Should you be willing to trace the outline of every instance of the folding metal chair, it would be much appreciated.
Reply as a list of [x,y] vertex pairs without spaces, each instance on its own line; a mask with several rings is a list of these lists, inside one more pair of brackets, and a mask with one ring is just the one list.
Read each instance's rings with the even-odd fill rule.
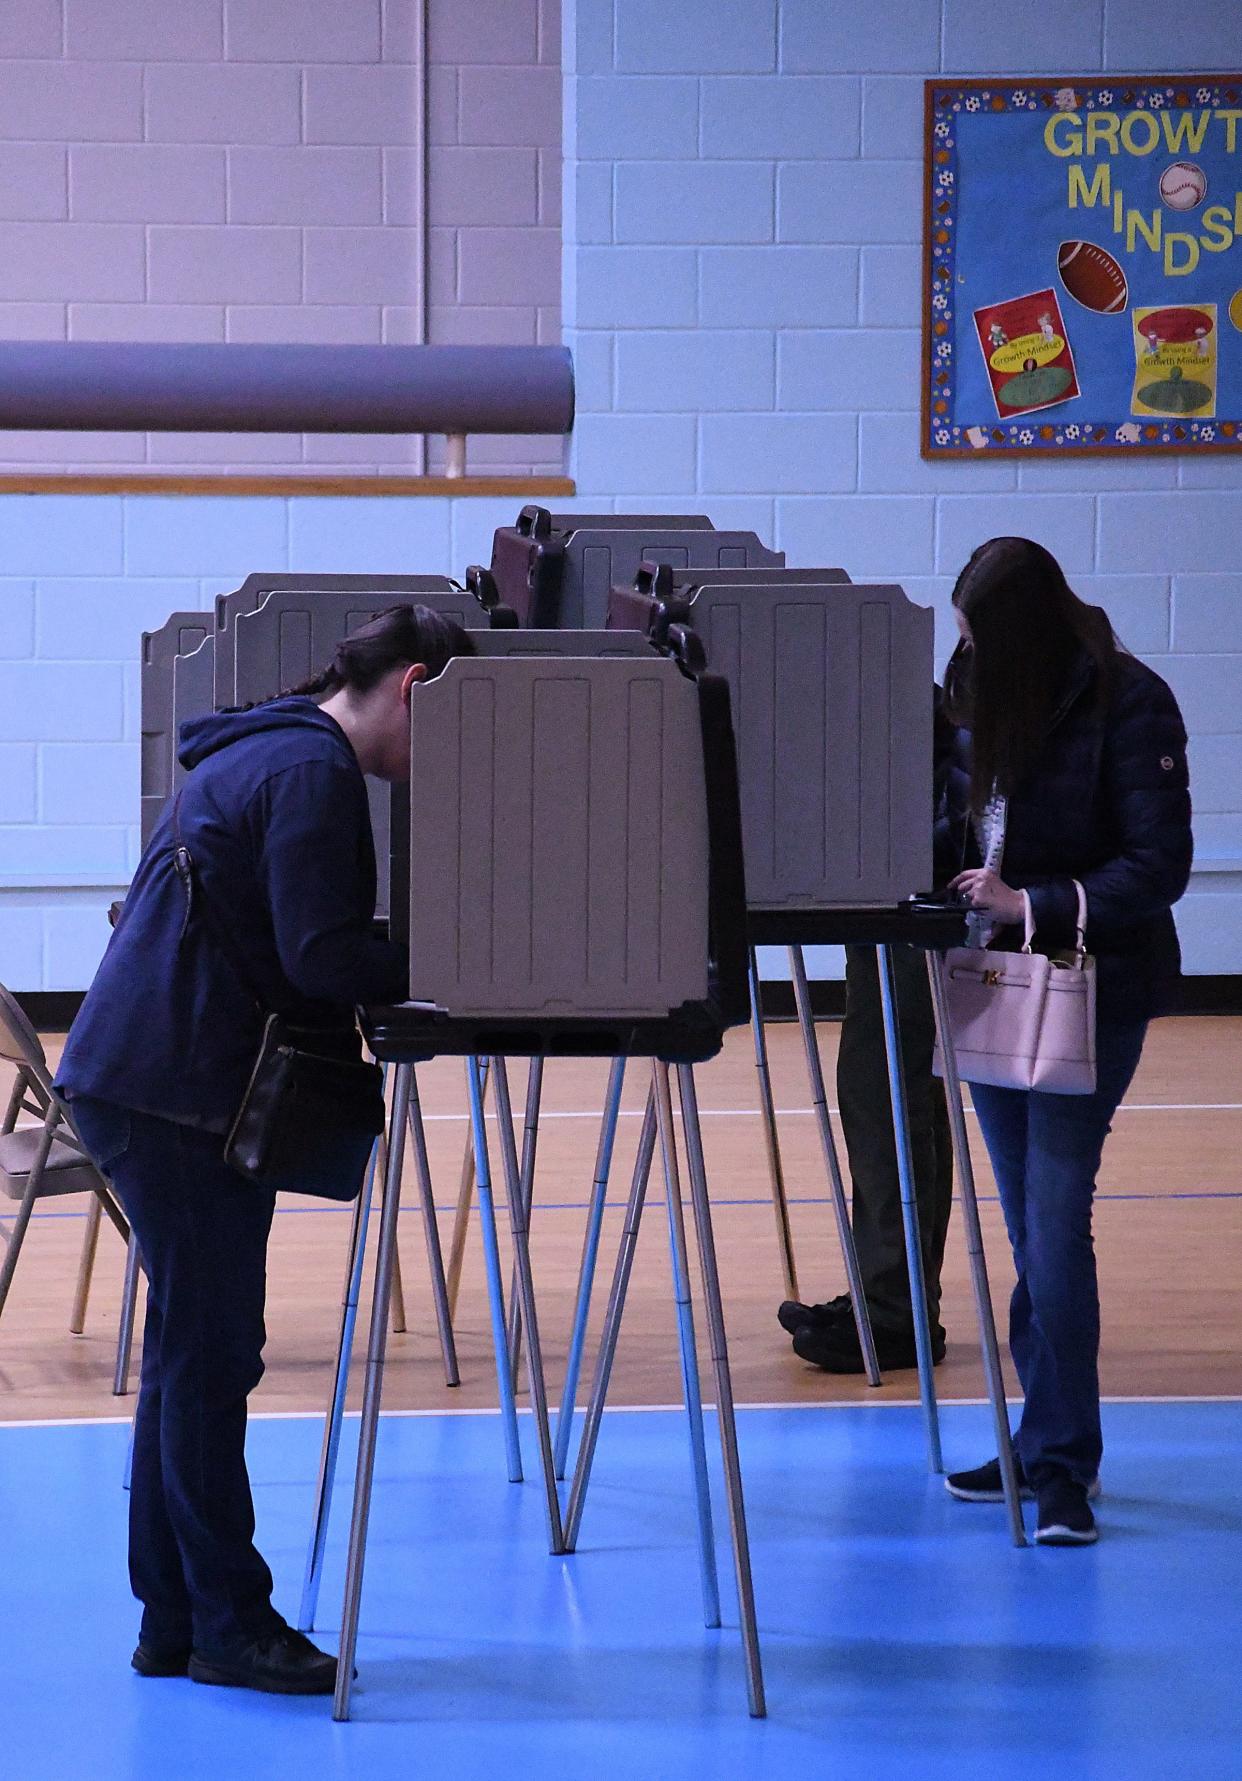
[[[0,1192],[18,1204],[13,1229],[7,1236],[0,1271],[0,1314],[4,1308],[37,1200],[82,1192],[92,1195],[92,1207],[107,1215],[126,1244],[132,1243],[129,1225],[103,1177],[99,1174],[72,1126],[71,1112],[54,1088],[41,1040],[18,1003],[8,990],[0,986],[0,1057],[15,1067],[16,1074],[0,1134]],[[70,1328],[79,1334],[84,1319],[98,1226],[89,1215]],[[132,1341],[133,1303],[127,1296],[122,1313],[118,1345],[118,1392],[124,1389],[119,1358]],[[34,1123],[17,1123],[24,1112]]]

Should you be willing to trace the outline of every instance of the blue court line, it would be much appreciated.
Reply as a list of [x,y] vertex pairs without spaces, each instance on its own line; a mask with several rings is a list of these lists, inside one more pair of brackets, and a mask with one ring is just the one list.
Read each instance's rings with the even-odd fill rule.
[[[1242,1199],[1242,1191],[1175,1191],[1166,1193],[1101,1193],[1096,1195],[1095,1203],[1163,1201],[1230,1201]],[[286,1206],[277,1208],[278,1215],[314,1215],[349,1212],[350,1204],[331,1203],[321,1206]],[[771,1205],[770,1196],[734,1198],[719,1198],[712,1196],[712,1209]],[[533,1209],[538,1212],[557,1212],[585,1210],[588,1202],[544,1202],[536,1200]],[[827,1206],[833,1202],[826,1196],[802,1196],[788,1195],[788,1205]],[[33,1219],[83,1219],[85,1211],[35,1211]],[[456,1201],[435,1206],[437,1217],[456,1213]],[[624,1205],[625,1193],[619,1191],[608,1203],[608,1211],[620,1209]],[[978,1193],[976,1197],[979,1204],[999,1204],[999,1195]],[[401,1206],[402,1215],[421,1214],[421,1207],[415,1203]],[[648,1194],[649,1203],[664,1204],[664,1195]],[[960,1203],[960,1195],[954,1194],[954,1203]]]

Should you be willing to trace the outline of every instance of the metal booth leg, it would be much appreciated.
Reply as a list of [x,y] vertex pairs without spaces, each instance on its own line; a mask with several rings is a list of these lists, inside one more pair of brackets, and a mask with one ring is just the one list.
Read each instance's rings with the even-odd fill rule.
[[610,1293],[564,1521],[564,1543],[567,1553],[575,1550],[618,1339],[655,1146],[657,1127],[654,1088],[649,1090]]
[[394,1252],[392,1288],[390,1304],[391,1329],[394,1334],[406,1334],[407,1329],[402,1271],[399,1244]]
[[69,1326],[70,1332],[79,1335],[83,1333],[87,1306],[96,1255],[103,1208],[99,1194],[91,1193],[89,1202],[78,1274]]
[[[472,1129],[467,1138],[463,1158],[458,1197],[450,1240],[449,1255],[446,1277],[450,1318],[455,1318],[475,1181],[475,1149]],[[481,1093],[485,1096],[488,1073],[488,1059],[475,1060],[480,1068]],[[467,1085],[469,1094],[469,1060],[467,1060]]]
[[[532,1057],[529,1062],[519,1185],[522,1203],[524,1227],[528,1234],[533,1203],[534,1182],[544,1061],[541,1057]],[[510,1353],[511,1377],[516,1394],[518,1384],[522,1343],[522,1305],[515,1257],[510,1285],[508,1336]]]
[[749,968],[754,1048],[769,1175],[783,1272],[786,1297],[795,1301],[800,1299],[786,1192],[762,1011],[760,979],[756,948],[749,949]]
[[524,1188],[513,1129],[506,1060],[498,1055],[493,1063],[497,1118],[509,1209],[517,1286],[526,1334],[528,1384],[544,1481],[550,1550],[555,1557],[565,1551],[561,1513],[554,1468],[547,1397],[529,1247]]
[[940,1433],[925,1282],[897,1014],[897,990],[890,946],[878,946],[876,950],[894,1131],[895,1149],[904,1229],[921,1400],[926,1428],[929,1468],[937,1474],[943,1471]]
[[943,955],[928,951],[927,960],[952,1138],[988,1395],[992,1409],[1007,1513],[1014,1545],[1027,1545],[1006,1400],[1002,1365],[989,1286],[974,1177],[948,1010]]
[[692,1065],[677,1066],[683,1130],[704,1289],[704,1302],[711,1343],[719,1427],[738,1595],[750,1715],[763,1718],[766,1708],[729,1361],[694,1078]]
[[397,1140],[389,1144],[381,1204],[380,1229],[369,1334],[359,1444],[351,1521],[333,1716],[338,1722],[349,1717],[382,1389],[393,1267],[396,1245],[404,1147],[400,1139],[408,1120],[412,1065],[396,1066],[391,1128]]
[[439,1233],[434,1202],[434,1195],[416,1075],[412,1072],[408,1123],[419,1187],[429,1271],[445,1376],[446,1387],[454,1387],[461,1384]]
[[341,1300],[340,1319],[333,1387],[323,1434],[310,1542],[308,1550],[298,1622],[298,1627],[306,1633],[314,1628],[337,1465],[348,1380],[376,1171],[381,1145],[379,1139],[373,1147],[364,1182],[352,1212],[349,1245]]
[[653,1084],[665,1181],[672,1269],[684,1397],[687,1415],[692,1476],[697,1513],[704,1617],[705,1626],[717,1629],[721,1623],[719,1587],[696,1340],[690,1286],[685,1226],[668,1069],[668,1065],[653,1059]]
[[507,1344],[505,1307],[483,1103],[484,1078],[479,1059],[472,1057],[467,1060],[471,1121],[475,1155],[474,1170],[478,1191],[479,1207],[498,1386],[498,1396],[506,1449],[507,1473],[510,1482],[522,1482],[523,1474],[518,1426]]
[[611,1064],[596,1160],[591,1196],[588,1206],[574,1315],[568,1350],[565,1376],[556,1425],[554,1452],[557,1479],[564,1479],[575,1408],[575,1401],[585,1341],[601,1231],[625,1074],[625,1059],[617,1056]]
[[787,948],[799,1022],[803,1040],[812,1097],[830,1189],[855,1324],[869,1385],[879,1386],[881,1378],[870,1319],[858,1262],[844,1185],[828,1110],[827,1098],[802,948],[796,945]]
[[131,1232],[127,1250],[119,1319],[118,1343],[113,1388],[113,1396],[125,1396],[128,1392],[141,1263],[136,1235]]

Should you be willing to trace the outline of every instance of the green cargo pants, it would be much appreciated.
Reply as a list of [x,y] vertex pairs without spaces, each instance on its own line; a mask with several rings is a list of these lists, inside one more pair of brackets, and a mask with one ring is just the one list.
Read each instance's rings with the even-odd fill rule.
[[[838,1101],[853,1187],[852,1223],[864,1289],[873,1325],[885,1330],[909,1330],[911,1323],[911,1303],[894,1140],[876,952],[871,946],[847,946],[846,951],[847,1008],[841,1032],[837,1071]],[[928,1307],[933,1333],[938,1325],[941,1273],[953,1188],[951,1137],[943,1086],[932,1074],[934,1020],[924,954],[910,947],[893,949],[899,1027]]]

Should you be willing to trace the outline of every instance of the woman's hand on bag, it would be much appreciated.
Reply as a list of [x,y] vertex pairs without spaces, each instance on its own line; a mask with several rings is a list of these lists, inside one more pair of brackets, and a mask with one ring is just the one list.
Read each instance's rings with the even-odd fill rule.
[[1025,907],[1021,893],[1006,885],[994,871],[985,868],[963,871],[952,881],[950,889],[967,901],[975,909],[993,916],[999,924],[1006,925],[1024,923]]

